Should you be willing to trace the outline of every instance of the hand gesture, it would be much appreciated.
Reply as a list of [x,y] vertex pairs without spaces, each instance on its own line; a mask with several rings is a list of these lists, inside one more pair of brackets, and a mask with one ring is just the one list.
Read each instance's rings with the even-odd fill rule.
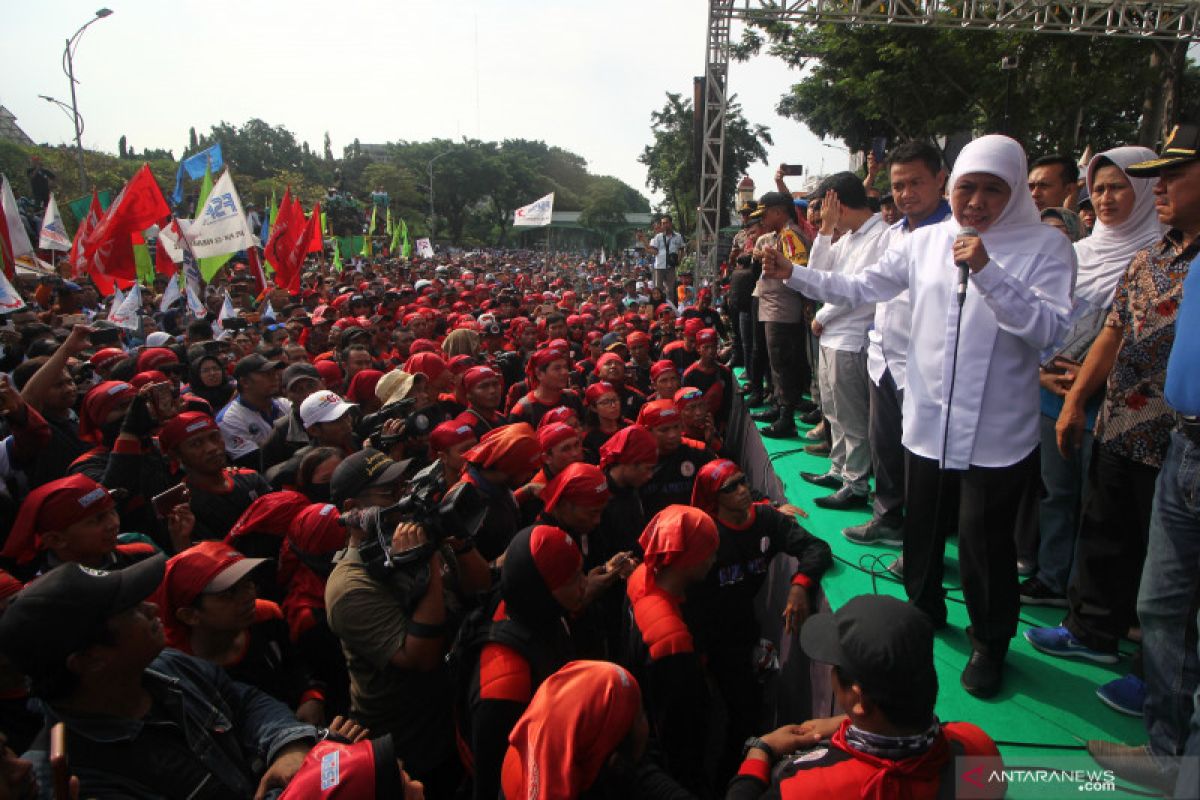
[[810,614],[808,590],[803,586],[793,584],[790,588],[785,608],[782,613],[786,634],[790,635],[798,632],[801,626]]
[[835,190],[830,190],[825,194],[820,207],[821,222],[820,233],[826,235],[832,235],[838,227],[842,215],[843,207]]
[[351,719],[348,719],[341,716],[335,716],[328,726],[330,732],[348,740],[352,743],[356,743],[369,737],[370,730]]
[[168,514],[166,521],[169,538],[176,552],[181,552],[193,545],[192,536],[195,525],[195,517],[188,502],[183,502],[173,507]]
[[78,324],[73,326],[70,333],[62,346],[68,356],[75,355],[91,347],[89,336],[96,330],[88,325]]
[[981,238],[976,236],[960,236],[954,240],[953,249],[953,260],[956,265],[965,262],[972,272],[979,272],[988,262],[990,258]]

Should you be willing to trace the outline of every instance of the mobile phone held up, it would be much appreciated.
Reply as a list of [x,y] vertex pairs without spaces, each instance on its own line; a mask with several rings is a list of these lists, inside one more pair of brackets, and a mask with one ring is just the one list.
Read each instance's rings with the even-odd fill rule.
[[181,483],[153,497],[151,501],[155,512],[159,517],[165,519],[176,506],[190,502],[190,491],[185,484]]
[[780,164],[780,171],[783,176],[799,176],[803,175],[804,169],[802,165],[794,164]]

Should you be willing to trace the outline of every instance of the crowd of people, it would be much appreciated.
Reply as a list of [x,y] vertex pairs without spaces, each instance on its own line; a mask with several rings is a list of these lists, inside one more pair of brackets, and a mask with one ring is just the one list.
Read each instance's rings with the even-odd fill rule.
[[[921,142],[900,145],[867,175],[834,174],[805,198],[780,187],[741,209],[744,225],[720,279],[702,287],[675,273],[684,241],[662,220],[638,261],[477,250],[430,259],[364,258],[339,273],[311,262],[298,292],[264,288],[236,261],[214,279],[201,314],[147,286],[137,330],[109,323],[105,301],[86,280],[46,277],[20,285],[25,306],[5,316],[0,349],[0,528],[0,728],[7,741],[0,780],[13,797],[741,798],[800,795],[935,798],[955,784],[954,756],[1000,754],[979,726],[938,720],[933,638],[947,622],[942,576],[946,536],[956,535],[972,650],[961,683],[980,698],[997,694],[1022,602],[1067,608],[1062,627],[1026,629],[1025,638],[1048,655],[1114,663],[1119,641],[1138,633],[1147,646],[1130,675],[1099,691],[1111,706],[1147,717],[1147,747],[1095,743],[1094,756],[1138,781],[1193,797],[1200,775],[1175,757],[1200,754],[1200,736],[1190,736],[1195,672],[1196,455],[1200,385],[1196,303],[1181,302],[1200,224],[1200,128],[1182,125],[1158,157],[1144,148],[1116,147],[1085,165],[1091,225],[1076,214],[1078,177],[1069,158],[1028,163],[1017,141],[986,135],[964,148],[948,176],[938,150]],[[910,602],[869,594],[820,614],[831,546],[806,528],[804,510],[760,495],[728,443],[739,394],[776,438],[807,436],[830,469],[800,477],[831,492],[814,502],[828,509],[872,508],[872,521],[842,531],[853,543],[903,547],[893,569]],[[839,716],[778,725],[763,696],[780,633],[828,669]],[[764,585],[786,592],[779,630],[757,610]],[[890,194],[874,191],[875,170],[887,166]]]

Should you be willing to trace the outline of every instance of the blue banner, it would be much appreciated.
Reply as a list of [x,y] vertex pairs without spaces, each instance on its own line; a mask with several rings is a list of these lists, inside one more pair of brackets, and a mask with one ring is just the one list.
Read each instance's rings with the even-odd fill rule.
[[189,178],[196,179],[203,177],[208,167],[216,174],[223,166],[223,160],[220,142],[216,144],[181,161],[177,173],[175,188],[171,198],[173,203],[177,205],[183,200],[182,182],[185,171]]

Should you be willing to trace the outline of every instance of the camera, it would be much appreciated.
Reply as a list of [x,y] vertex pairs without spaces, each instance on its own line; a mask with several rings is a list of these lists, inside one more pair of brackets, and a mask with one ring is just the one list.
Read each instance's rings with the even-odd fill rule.
[[362,418],[358,427],[358,432],[362,438],[370,438],[372,447],[385,451],[405,437],[403,431],[393,434],[383,435],[384,424],[393,419],[406,419],[412,412],[415,405],[415,398],[405,398],[387,404],[377,411]]

